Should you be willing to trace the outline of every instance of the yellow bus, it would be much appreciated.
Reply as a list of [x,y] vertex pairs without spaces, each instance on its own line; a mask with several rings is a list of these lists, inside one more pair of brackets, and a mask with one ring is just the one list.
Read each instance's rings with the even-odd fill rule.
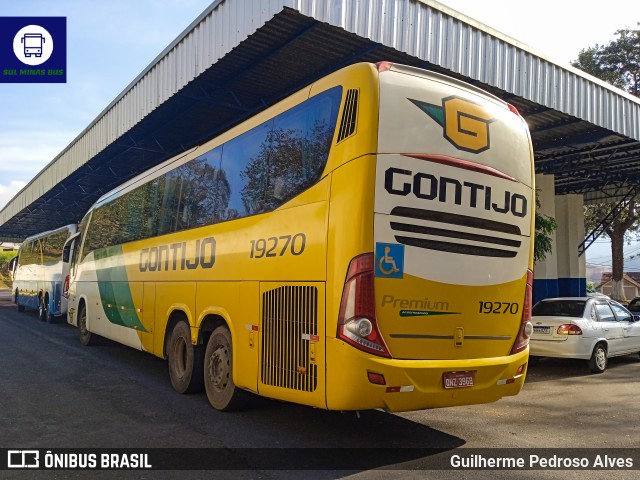
[[530,320],[534,175],[531,141],[525,122],[513,107],[469,84],[428,71],[384,62],[377,64],[356,64],[330,74],[216,138],[164,162],[102,197],[85,216],[74,244],[69,285],[69,323],[78,326],[82,344],[89,345],[102,336],[167,359],[171,386],[180,393],[204,389],[212,406],[220,410],[240,408],[249,393],[332,410],[382,409],[400,411],[489,402],[520,392],[526,373]]

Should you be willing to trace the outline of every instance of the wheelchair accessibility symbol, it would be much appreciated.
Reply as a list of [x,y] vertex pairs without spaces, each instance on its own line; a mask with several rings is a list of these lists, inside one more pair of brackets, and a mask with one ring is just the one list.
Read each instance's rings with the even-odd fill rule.
[[376,257],[375,274],[377,277],[390,278],[403,278],[404,260],[404,246],[398,244],[376,243]]

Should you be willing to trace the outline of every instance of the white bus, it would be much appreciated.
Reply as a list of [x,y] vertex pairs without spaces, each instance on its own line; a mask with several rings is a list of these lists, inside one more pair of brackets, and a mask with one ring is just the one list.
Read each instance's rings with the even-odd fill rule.
[[77,232],[77,225],[71,224],[60,228],[35,235],[26,239],[20,247],[13,271],[13,297],[19,311],[23,311],[27,308],[38,310],[39,319],[43,321],[52,322],[56,316],[66,315],[67,309],[67,300],[62,296],[63,282],[68,272],[69,267],[68,258],[63,260],[63,249],[66,241]]

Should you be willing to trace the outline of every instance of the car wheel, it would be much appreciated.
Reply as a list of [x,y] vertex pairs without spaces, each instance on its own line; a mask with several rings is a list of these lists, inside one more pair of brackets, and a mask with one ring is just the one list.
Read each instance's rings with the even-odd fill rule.
[[602,344],[597,344],[594,348],[591,358],[589,361],[589,368],[592,373],[603,373],[607,366],[607,351],[606,347]]

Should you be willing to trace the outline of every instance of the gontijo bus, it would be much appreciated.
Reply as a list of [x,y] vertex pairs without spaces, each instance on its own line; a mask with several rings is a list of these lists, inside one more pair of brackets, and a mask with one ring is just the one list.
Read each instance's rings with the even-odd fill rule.
[[83,219],[71,271],[68,321],[79,327],[82,344],[94,343],[97,334],[168,359],[171,384],[180,393],[204,388],[213,407],[223,410],[239,407],[246,392],[328,409],[347,410],[381,408],[398,411],[488,402],[519,393],[525,379],[530,323],[533,197],[533,162],[531,142],[526,124],[513,107],[471,85],[435,73],[397,64],[355,64],[321,79],[211,141],[166,161],[102,197]]
[[12,294],[19,311],[29,308],[36,309],[40,320],[51,322],[57,316],[67,315],[67,300],[63,295],[63,284],[69,269],[69,259],[63,257],[63,248],[67,240],[77,232],[77,225],[71,224],[53,230],[40,233],[27,238],[21,245],[14,265]]

